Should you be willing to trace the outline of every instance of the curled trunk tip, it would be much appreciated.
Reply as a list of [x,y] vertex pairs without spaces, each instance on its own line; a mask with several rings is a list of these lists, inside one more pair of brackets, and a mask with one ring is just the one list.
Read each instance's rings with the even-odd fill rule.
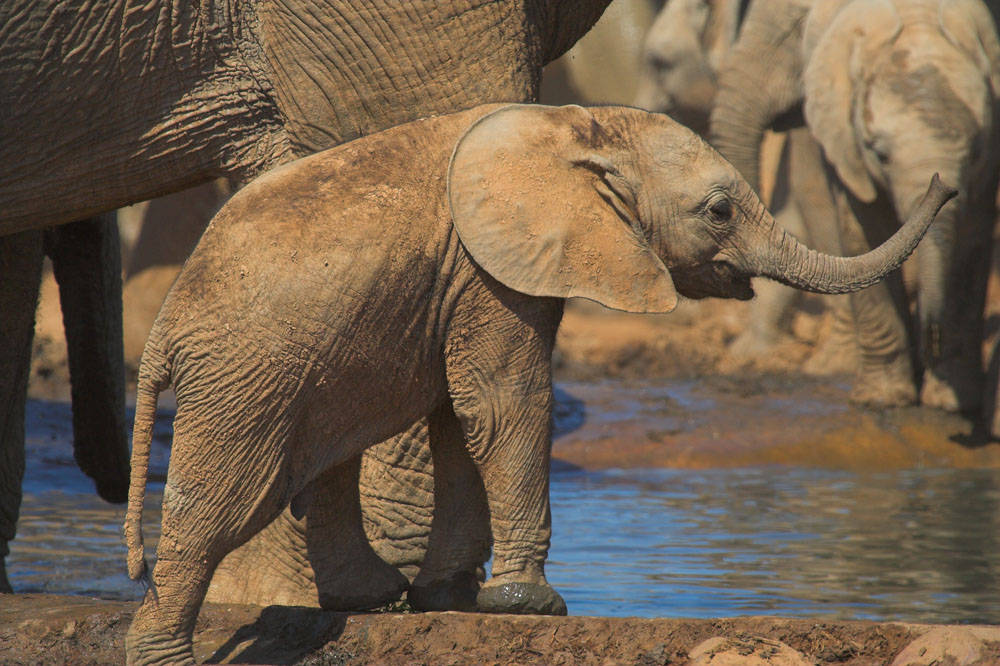
[[899,267],[913,251],[944,204],[957,195],[957,191],[943,183],[938,174],[935,174],[926,193],[910,218],[895,234],[879,247],[857,257],[837,257],[820,253],[806,247],[775,224],[772,229],[768,246],[757,259],[755,273],[803,290],[827,294],[840,294],[854,292],[877,283]]

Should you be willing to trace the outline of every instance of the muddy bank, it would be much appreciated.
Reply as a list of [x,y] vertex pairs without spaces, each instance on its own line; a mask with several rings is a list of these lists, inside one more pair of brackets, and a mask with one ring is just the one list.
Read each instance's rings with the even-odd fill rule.
[[568,381],[560,384],[560,409],[568,431],[555,437],[552,456],[560,461],[588,469],[665,467],[684,469],[731,468],[764,465],[788,465],[832,469],[884,471],[925,467],[962,468],[1000,468],[1000,445],[976,433],[972,422],[960,416],[918,407],[876,411],[857,408],[849,403],[847,381],[778,375],[745,375],[738,377],[718,376],[664,383],[641,380]]
[[[348,615],[302,608],[205,605],[194,638],[197,659],[227,663],[388,664],[634,664],[646,666],[687,663],[700,664],[994,664],[1000,662],[1000,627],[919,625],[890,623],[750,618],[700,620],[572,617],[564,618],[482,615],[458,613],[399,614],[395,613]],[[37,595],[0,595],[0,662],[7,664],[123,664],[123,639],[136,604],[69,597]]]

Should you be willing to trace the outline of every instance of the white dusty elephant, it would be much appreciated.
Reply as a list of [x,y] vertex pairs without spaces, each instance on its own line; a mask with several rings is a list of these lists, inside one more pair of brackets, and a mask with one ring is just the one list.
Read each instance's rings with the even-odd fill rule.
[[[451,0],[408,3],[405,11],[396,2],[251,0],[239,3],[119,3],[106,0],[70,5],[52,0],[10,0],[0,3],[0,137],[0,285],[0,403],[8,407],[0,412],[0,561],[14,535],[21,495],[25,388],[44,242],[64,257],[54,261],[67,317],[77,450],[85,470],[96,476],[103,496],[121,502],[127,483],[127,452],[124,422],[120,262],[114,224],[98,217],[78,224],[75,240],[51,244],[41,230],[224,177],[244,183],[263,170],[318,150],[425,115],[450,112],[487,102],[536,100],[542,67],[566,51],[598,18],[610,0],[545,0],[528,4],[511,0]],[[0,589],[10,589],[0,567]],[[59,261],[72,268],[60,272]]]
[[712,120],[713,143],[754,183],[757,178],[756,152],[765,128],[800,114],[823,149],[839,212],[841,240],[845,253],[860,252],[888,236],[920,198],[919,183],[935,170],[961,194],[942,211],[942,219],[917,255],[916,318],[911,319],[910,306],[898,274],[879,287],[850,297],[861,362],[852,397],[863,405],[890,406],[916,402],[953,411],[978,412],[983,394],[982,347],[985,289],[991,251],[1000,153],[997,149],[1000,88],[1000,47],[991,10],[980,0],[754,0],[724,72]]
[[[703,135],[708,135],[709,119],[718,88],[718,73],[736,40],[751,0],[668,0],[647,32],[643,48],[643,63],[635,106],[665,113]],[[828,253],[841,254],[833,220],[837,217],[817,148],[807,131],[792,128],[789,132],[771,133],[763,143],[760,159],[762,175],[758,188],[780,225],[800,239]],[[765,282],[755,286],[757,297],[751,306],[749,322],[728,350],[732,358],[747,361],[772,354],[791,318],[799,293],[783,285]],[[825,300],[833,312],[834,328],[804,368],[817,373],[854,371],[856,354],[845,297],[830,297]]]
[[[838,258],[811,251],[781,230],[734,168],[692,132],[664,116],[624,107],[493,105],[409,123],[294,162],[266,174],[239,192],[212,221],[162,306],[140,365],[129,505],[124,524],[130,577],[149,577],[142,546],[141,517],[157,393],[172,384],[178,406],[163,508],[162,529],[151,586],[125,640],[129,663],[192,662],[192,629],[214,569],[225,555],[268,525],[288,505],[297,516],[341,493],[353,494],[359,453],[427,416],[435,468],[435,509],[431,540],[417,580],[453,570],[462,531],[489,516],[493,545],[492,576],[477,593],[476,607],[487,612],[566,613],[562,598],[545,582],[544,565],[551,537],[548,485],[552,406],[551,355],[565,297],[578,296],[632,312],[669,312],[681,296],[751,298],[750,276],[764,275],[804,289],[839,293],[865,288],[900,265],[953,192],[935,180],[912,220],[883,245],[862,257]],[[353,568],[357,576],[379,575],[386,565],[369,554]],[[356,521],[342,521],[338,540],[364,540]]]

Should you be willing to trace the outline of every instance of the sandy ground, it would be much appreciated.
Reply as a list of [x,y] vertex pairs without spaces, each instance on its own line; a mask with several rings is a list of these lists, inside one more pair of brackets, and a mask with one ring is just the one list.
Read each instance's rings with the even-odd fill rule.
[[[776,664],[801,666],[807,664],[914,664],[1000,664],[1000,627],[915,625],[865,622],[834,622],[753,617],[705,620],[485,615],[448,612],[416,614],[389,613],[348,615],[303,608],[206,605],[200,616],[195,637],[196,659],[226,663],[371,664],[515,664],[659,666],[669,664]],[[0,664],[123,664],[123,639],[136,604],[69,597],[33,595],[0,595]]]

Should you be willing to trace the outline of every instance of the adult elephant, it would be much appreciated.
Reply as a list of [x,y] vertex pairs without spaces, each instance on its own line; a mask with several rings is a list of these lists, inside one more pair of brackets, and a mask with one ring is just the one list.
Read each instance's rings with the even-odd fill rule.
[[[735,42],[751,0],[668,0],[653,22],[642,45],[643,65],[634,104],[639,107],[668,114],[703,135],[708,135],[709,120],[718,89],[718,74]],[[781,226],[812,246],[832,254],[842,253],[832,220],[837,216],[820,161],[818,146],[805,129],[794,128],[787,132],[772,133],[764,140],[760,156],[762,177],[759,189]],[[728,349],[734,359],[747,361],[773,353],[774,346],[780,339],[800,293],[784,285],[766,281],[754,287],[757,295],[752,304],[748,324]],[[845,297],[827,297],[826,301],[833,314],[834,328],[804,367],[810,373],[853,372],[856,355]]]
[[[916,184],[936,170],[960,191],[958,198],[948,204],[918,255],[917,322],[912,322],[901,278],[850,299],[862,362],[852,395],[857,402],[877,406],[908,404],[919,399],[924,404],[953,411],[977,411],[981,403],[983,310],[991,246],[997,183],[997,99],[1000,94],[1000,47],[990,9],[979,0],[758,0],[752,4],[739,39],[720,77],[720,90],[712,119],[714,142],[754,184],[759,180],[755,157],[765,128],[800,115],[823,148],[840,215],[840,235],[846,252],[860,252],[892,232],[882,220],[904,217],[919,198]],[[917,347],[926,367],[918,375]]]
[[[41,258],[39,229],[67,223],[224,176],[239,182],[290,159],[422,116],[448,112],[488,101],[530,101],[537,97],[542,66],[568,49],[599,17],[608,0],[464,1],[406,3],[257,1],[242,3],[63,3],[52,0],[15,0],[0,4],[0,87],[4,92],[4,109],[0,116],[0,235],[2,239],[0,312],[18,314],[3,321],[0,395],[9,407],[0,414],[2,437],[0,553],[6,551],[18,510],[23,452],[24,389]],[[98,333],[118,354],[94,365],[120,387],[121,324],[112,315]],[[116,258],[77,249],[94,274],[114,274]],[[112,310],[119,297],[114,285],[102,285],[94,299]],[[98,246],[100,234],[85,232],[83,237]],[[398,452],[382,456],[386,461],[408,456]]]

